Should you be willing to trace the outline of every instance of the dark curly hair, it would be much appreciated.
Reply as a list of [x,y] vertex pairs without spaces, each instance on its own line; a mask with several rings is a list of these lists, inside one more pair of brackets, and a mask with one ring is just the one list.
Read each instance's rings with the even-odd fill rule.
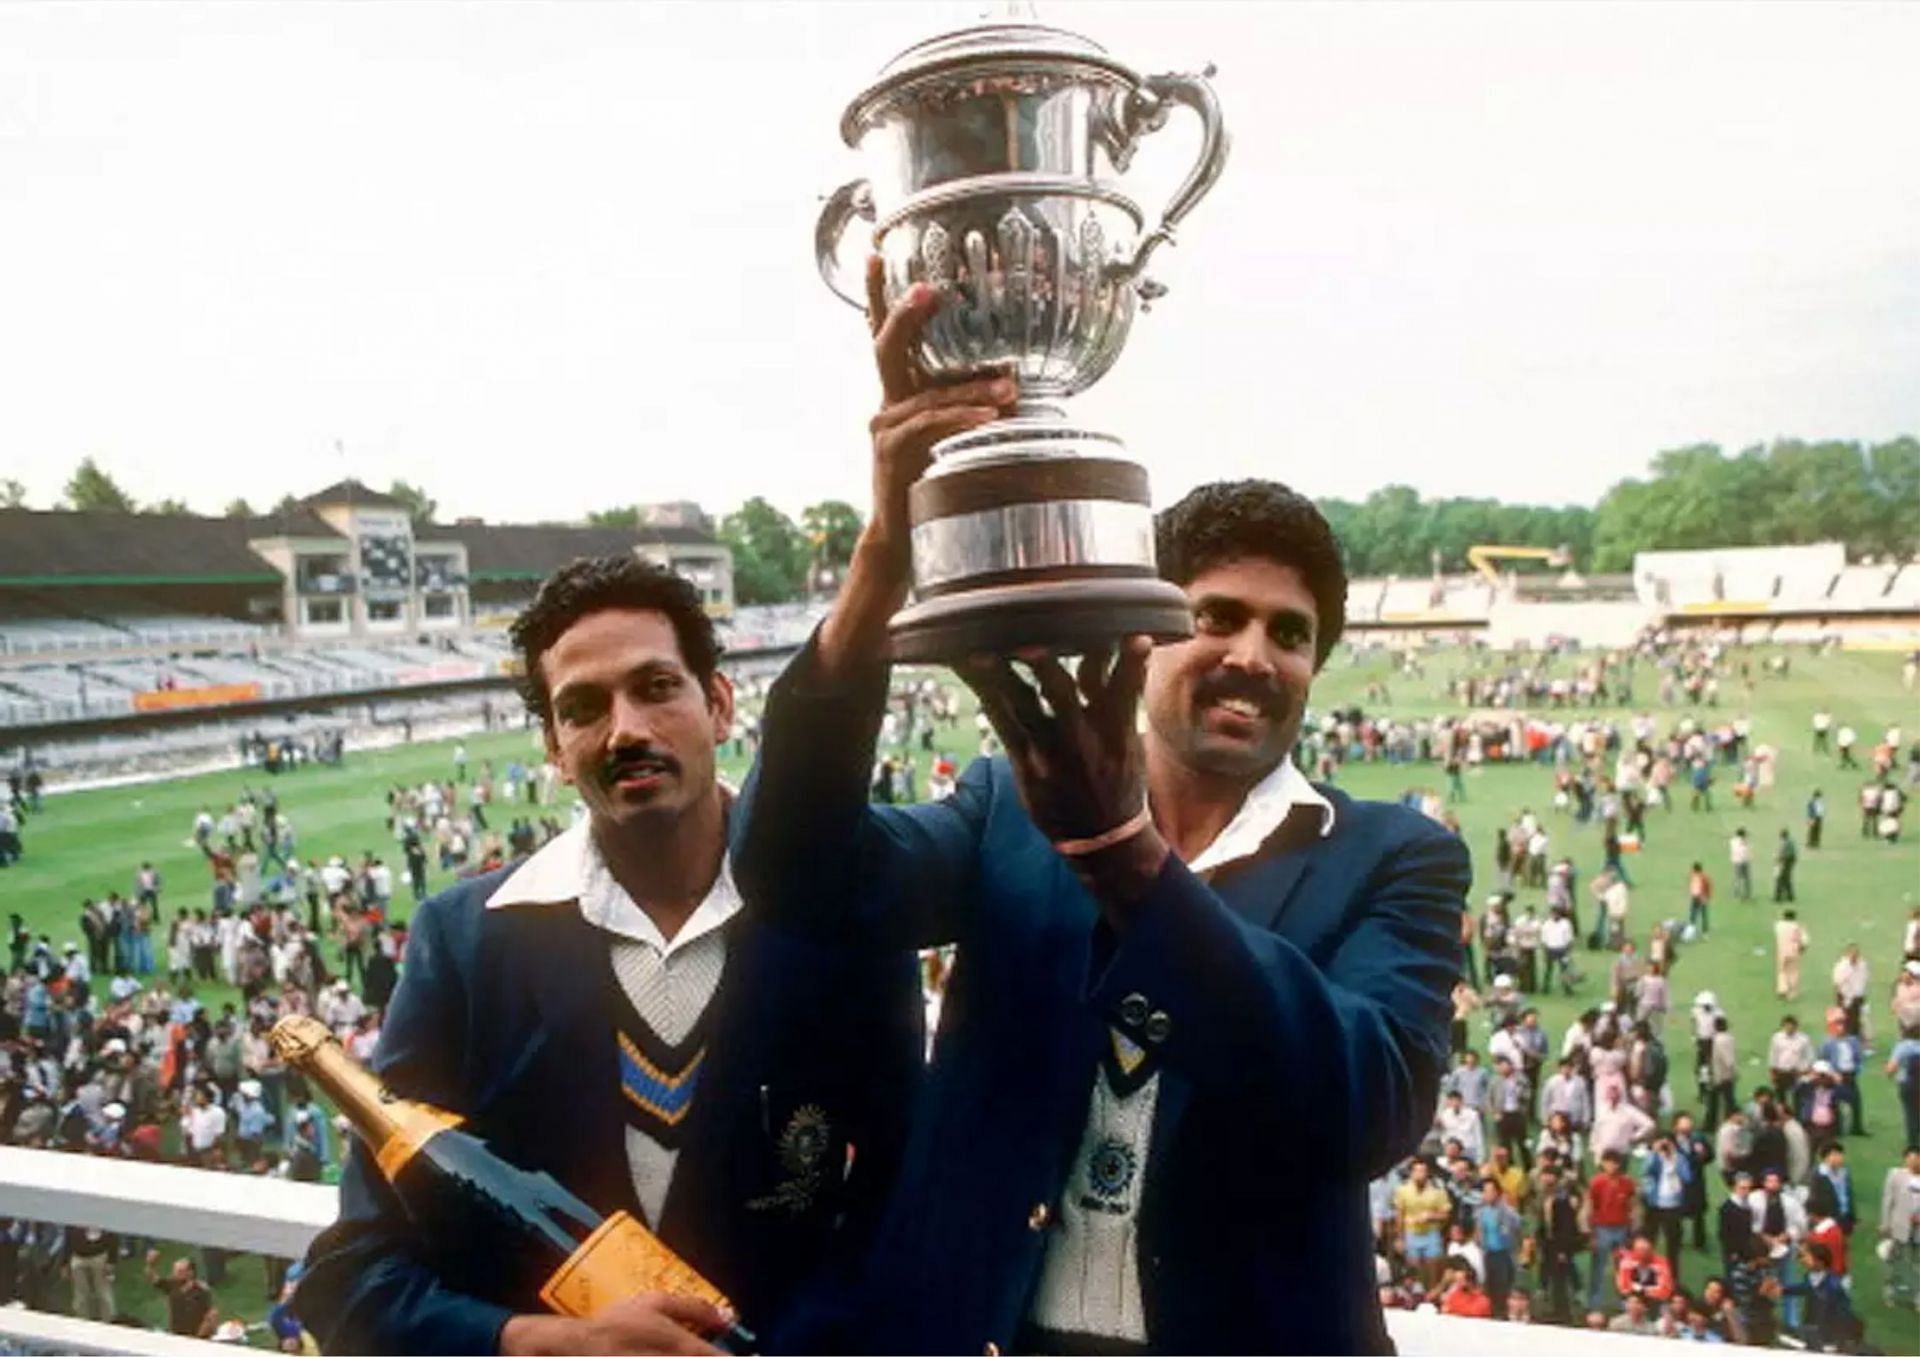
[[588,614],[611,609],[643,610],[663,614],[672,625],[683,660],[706,691],[716,670],[722,650],[712,623],[693,584],[665,568],[631,555],[575,559],[545,579],[531,604],[514,620],[509,634],[519,653],[523,672],[518,681],[519,693],[528,711],[548,725],[551,715],[551,696],[539,661],[570,627]]
[[1339,544],[1325,518],[1313,503],[1284,484],[1263,479],[1202,484],[1156,517],[1156,553],[1161,576],[1183,587],[1205,570],[1239,559],[1258,557],[1296,568],[1316,600],[1316,668],[1321,667],[1344,631],[1347,576]]

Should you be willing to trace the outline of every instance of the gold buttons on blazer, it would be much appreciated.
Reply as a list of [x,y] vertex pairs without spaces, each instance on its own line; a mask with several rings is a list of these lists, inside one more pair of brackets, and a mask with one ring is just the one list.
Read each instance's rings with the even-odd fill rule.
[[1147,1017],[1144,1026],[1144,1036],[1148,1042],[1156,1044],[1162,1043],[1170,1036],[1171,1024],[1170,1016],[1164,1011],[1156,1010]]
[[1028,1226],[1030,1230],[1037,1233],[1045,1230],[1052,1223],[1053,1215],[1051,1207],[1045,1202],[1038,1202],[1031,1208],[1028,1218]]

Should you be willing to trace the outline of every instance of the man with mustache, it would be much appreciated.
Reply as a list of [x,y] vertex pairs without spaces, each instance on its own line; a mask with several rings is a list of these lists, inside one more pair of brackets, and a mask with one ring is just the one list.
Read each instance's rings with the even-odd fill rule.
[[[836,1350],[840,1291],[885,1196],[923,1055],[921,1000],[911,953],[820,948],[743,910],[729,864],[730,794],[716,777],[716,746],[730,736],[735,704],[711,622],[688,581],[628,556],[575,562],[551,576],[514,626],[527,708],[540,719],[549,763],[580,792],[588,817],[521,863],[460,883],[416,913],[405,977],[393,999],[374,1064],[394,1092],[455,1111],[508,1162],[552,1176],[603,1214],[622,1208],[640,1219],[733,1301],[769,1351]],[[521,1259],[500,1241],[438,1234],[432,1221],[411,1222],[362,1148],[342,1183],[342,1219],[315,1243],[297,1307],[328,1352],[713,1352],[701,1336],[721,1323],[713,1306],[654,1293],[629,1299],[584,1320],[543,1313]]]
[[874,422],[874,510],[833,613],[773,689],[735,864],[753,906],[849,946],[958,943],[929,1082],[872,1259],[858,1336],[876,1350],[907,1352],[1390,1351],[1375,1291],[1367,1183],[1414,1149],[1431,1118],[1444,1065],[1469,858],[1458,840],[1416,813],[1310,784],[1290,759],[1313,681],[1343,629],[1346,582],[1337,544],[1314,506],[1281,485],[1251,481],[1200,487],[1158,519],[1159,566],[1191,599],[1196,635],[1153,651],[1141,637],[1068,670],[1050,656],[1023,661],[1038,691],[1005,659],[965,668],[1008,754],[972,764],[949,799],[912,808],[865,805],[865,776],[887,691],[886,626],[909,586],[907,491],[939,437],[992,420],[1014,395],[1005,378],[934,387],[912,365],[913,340],[937,300],[921,287],[890,313],[872,309],[885,402]]

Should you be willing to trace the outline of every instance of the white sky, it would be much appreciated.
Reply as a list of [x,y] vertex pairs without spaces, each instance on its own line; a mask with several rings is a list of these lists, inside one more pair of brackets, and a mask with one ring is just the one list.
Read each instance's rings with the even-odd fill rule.
[[[841,107],[900,46],[969,18],[970,6],[406,3],[0,5],[0,468],[46,507],[79,457],[92,453],[140,499],[176,495],[211,513],[236,493],[261,505],[345,475],[425,482],[447,514],[566,519],[598,506],[690,497],[719,512],[758,492],[791,509],[832,494],[863,504],[873,383],[862,322],[821,287],[809,258],[818,197],[861,168],[836,135]],[[1211,58],[1235,143],[1226,175],[1155,269],[1172,293],[1137,324],[1121,365],[1075,406],[1146,460],[1163,502],[1199,480],[1256,473],[1355,498],[1382,484],[1555,502],[1590,499],[1666,445],[1920,432],[1920,4],[1078,4],[1042,2],[1042,19],[1090,34],[1141,70],[1194,69]],[[1137,197],[1152,210],[1185,167],[1196,137],[1179,114],[1136,165]]]

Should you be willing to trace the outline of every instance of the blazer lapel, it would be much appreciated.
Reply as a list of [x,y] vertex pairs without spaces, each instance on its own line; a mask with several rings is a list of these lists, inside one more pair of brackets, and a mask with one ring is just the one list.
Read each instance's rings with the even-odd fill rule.
[[520,921],[526,930],[506,962],[525,976],[533,1013],[527,1050],[497,1079],[496,1096],[513,1097],[522,1088],[565,1099],[565,1111],[526,1109],[543,1119],[549,1134],[556,1131],[574,1147],[554,1162],[567,1164],[576,1190],[603,1209],[637,1210],[626,1162],[623,1112],[620,1108],[610,987],[614,985],[608,936],[589,924],[571,904],[528,907]]
[[1319,817],[1312,807],[1297,807],[1251,857],[1228,863],[1208,874],[1209,884],[1244,922],[1256,927],[1273,929],[1293,894],[1312,869],[1310,846],[1319,839]]
[[[1253,856],[1225,864],[1206,874],[1209,885],[1232,911],[1250,926],[1274,930],[1286,905],[1312,870],[1311,847],[1319,838],[1320,816],[1310,807],[1300,807],[1288,816]],[[1175,1071],[1163,1069],[1157,1098],[1150,1153],[1156,1160],[1167,1152],[1192,1097],[1191,1085]]]

